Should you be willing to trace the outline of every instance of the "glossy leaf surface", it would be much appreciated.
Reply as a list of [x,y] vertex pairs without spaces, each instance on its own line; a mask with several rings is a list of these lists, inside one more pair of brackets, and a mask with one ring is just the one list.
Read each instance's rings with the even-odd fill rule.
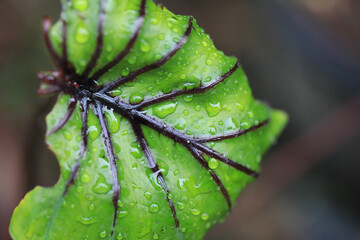
[[44,19],[44,37],[57,70],[38,73],[42,84],[38,94],[59,93],[58,101],[46,120],[48,128],[47,143],[58,159],[61,169],[60,181],[52,188],[37,187],[26,196],[15,211],[11,221],[10,234],[15,239],[201,239],[211,226],[224,220],[242,189],[258,175],[259,165],[262,156],[282,130],[288,118],[282,111],[275,111],[253,98],[247,79],[236,58],[226,56],[215,48],[210,38],[191,17],[175,15],[163,7],[155,5],[151,0],[62,0],[63,8],[60,20],[52,26],[49,18]]

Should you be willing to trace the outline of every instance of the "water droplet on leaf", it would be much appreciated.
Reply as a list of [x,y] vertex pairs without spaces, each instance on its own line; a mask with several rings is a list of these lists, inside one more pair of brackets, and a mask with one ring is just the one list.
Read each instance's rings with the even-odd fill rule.
[[195,216],[200,214],[200,210],[196,209],[192,209],[190,210],[191,214],[195,215]]
[[130,69],[127,67],[122,70],[122,75],[124,76],[128,76],[130,73]]
[[209,219],[209,215],[205,213],[204,213],[202,214],[201,215],[201,219],[205,221]]
[[182,210],[185,208],[185,204],[180,202],[177,202],[178,207],[181,211]]
[[156,204],[151,204],[149,208],[149,212],[154,214],[160,211],[158,210],[160,209],[158,205]]
[[169,115],[175,112],[177,107],[177,102],[165,102],[163,103],[162,103],[153,108],[154,115],[155,115],[160,118],[163,119]]
[[130,64],[135,64],[137,59],[136,56],[132,56],[128,58],[129,65]]
[[145,99],[144,98],[143,96],[139,94],[134,93],[132,94],[131,95],[129,101],[131,104],[136,104],[141,102]]
[[130,146],[130,153],[133,157],[137,159],[141,159],[143,155],[143,154],[138,144],[139,143],[133,142],[135,143],[131,143]]
[[84,171],[81,175],[81,182],[86,183],[88,183],[89,182],[91,178],[89,174],[85,172]]
[[100,235],[99,233],[100,238],[105,238],[106,236],[106,231],[105,230],[101,232],[100,231]]
[[210,158],[209,162],[208,163],[209,167],[214,170],[215,169],[219,166],[219,162],[215,159],[214,158]]
[[150,51],[151,47],[149,43],[147,43],[143,38],[140,43],[140,48],[142,52],[146,53]]
[[92,189],[93,189],[94,192],[100,194],[105,194],[109,192],[111,188],[111,186],[106,182],[106,178],[102,174],[98,173],[97,179],[95,184]]
[[145,192],[144,195],[147,200],[151,200],[152,196],[151,192]]
[[213,117],[218,115],[221,110],[221,106],[220,102],[216,103],[212,103],[210,102],[205,105],[205,108],[209,116],[209,117]]
[[77,220],[84,225],[89,225],[93,224],[97,222],[95,218],[91,216],[90,217],[86,217],[80,216]]
[[183,98],[185,102],[191,102],[193,100],[194,96],[192,95],[184,95]]
[[124,238],[122,234],[120,232],[117,237],[117,240],[122,240]]
[[75,9],[79,11],[83,11],[87,9],[88,7],[88,0],[73,0],[73,4],[74,8]]
[[80,22],[77,27],[75,31],[75,39],[77,43],[83,44],[87,42],[89,38],[89,32],[87,27],[85,23],[84,22]]

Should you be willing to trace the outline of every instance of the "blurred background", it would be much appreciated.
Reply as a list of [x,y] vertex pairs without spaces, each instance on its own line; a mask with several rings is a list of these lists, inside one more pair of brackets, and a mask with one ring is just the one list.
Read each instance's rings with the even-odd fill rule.
[[[216,46],[227,54],[238,56],[248,75],[255,97],[265,100],[274,107],[286,110],[290,116],[290,123],[276,145],[264,160],[262,174],[258,180],[246,188],[226,222],[213,228],[205,239],[210,240],[289,240],[336,240],[341,239],[360,240],[360,0],[161,0],[157,0],[178,14],[193,15],[212,37]],[[38,83],[35,73],[39,70],[53,69],[43,43],[41,32],[41,20],[45,14],[57,19],[60,7],[59,0],[0,0],[0,203],[0,239],[9,240],[8,226],[11,213],[25,193],[36,185],[51,186],[58,180],[59,170],[56,160],[44,144],[44,117],[53,104],[54,100],[35,97]]]

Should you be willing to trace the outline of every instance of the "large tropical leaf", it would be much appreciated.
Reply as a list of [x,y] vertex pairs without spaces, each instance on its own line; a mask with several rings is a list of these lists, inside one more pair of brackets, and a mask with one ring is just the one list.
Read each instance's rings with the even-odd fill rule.
[[208,35],[200,28],[192,17],[175,15],[163,7],[155,5],[151,0],[62,0],[63,9],[60,20],[53,26],[49,18],[44,19],[44,38],[57,70],[38,73],[42,84],[38,94],[59,93],[58,101],[47,119],[48,130],[47,143],[59,160],[61,175],[58,183],[52,188],[36,188],[27,194],[15,211],[10,226],[10,233],[14,239],[131,239],[201,239],[210,227],[224,220],[244,186],[257,178],[261,157],[281,131],[286,121],[286,115],[254,100],[245,75],[236,58],[226,56],[215,48]]

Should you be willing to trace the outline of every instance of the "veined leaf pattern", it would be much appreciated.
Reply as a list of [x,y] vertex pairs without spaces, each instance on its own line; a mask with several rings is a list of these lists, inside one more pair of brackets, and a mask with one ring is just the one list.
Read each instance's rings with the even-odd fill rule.
[[276,111],[253,99],[246,77],[238,61],[217,50],[210,39],[192,17],[175,15],[163,7],[155,5],[151,0],[63,0],[60,20],[52,26],[51,18],[45,17],[43,26],[45,43],[56,67],[55,71],[40,72],[38,76],[42,83],[38,95],[59,94],[57,104],[47,118],[48,131],[47,136],[48,145],[58,158],[61,169],[61,177],[55,187],[47,189],[38,187],[28,194],[15,211],[11,222],[10,231],[13,239],[201,239],[211,226],[222,221],[231,208],[243,187],[257,177],[261,156],[274,141],[286,122],[286,114]]

